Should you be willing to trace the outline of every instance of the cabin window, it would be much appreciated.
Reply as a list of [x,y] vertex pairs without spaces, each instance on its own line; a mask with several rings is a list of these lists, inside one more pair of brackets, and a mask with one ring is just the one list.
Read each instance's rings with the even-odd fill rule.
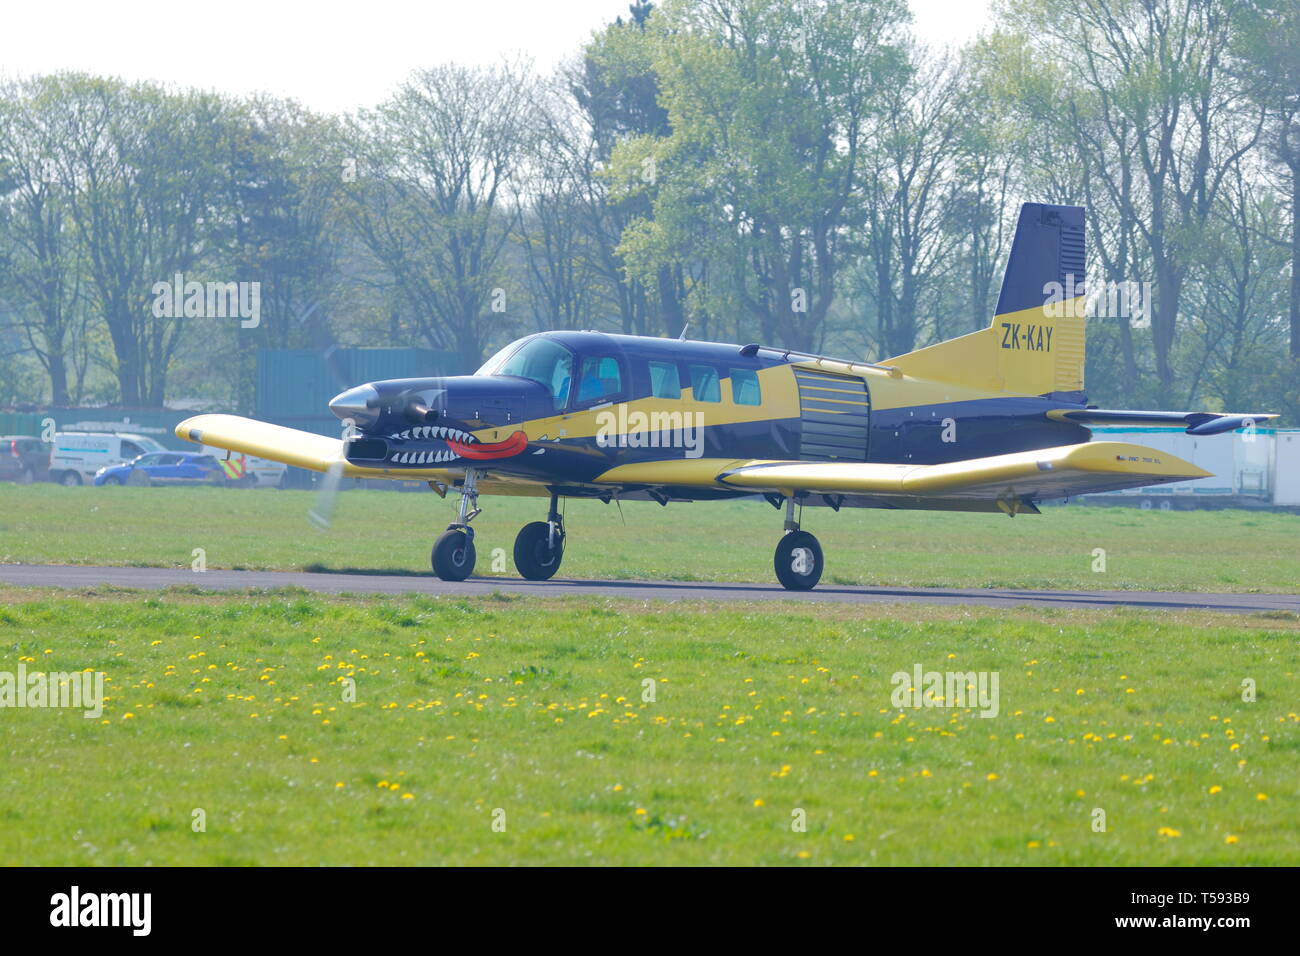
[[596,402],[612,398],[621,394],[623,390],[619,362],[613,357],[587,356],[582,362],[582,370],[576,398],[579,403]]
[[652,397],[678,400],[681,394],[681,385],[678,365],[674,362],[649,361],[649,368],[651,387],[651,393]]
[[761,405],[761,396],[759,380],[756,371],[743,369],[730,369],[733,402],[738,405],[745,405],[756,406]]
[[720,380],[717,370],[709,366],[699,365],[689,365],[694,400],[704,402],[720,402]]

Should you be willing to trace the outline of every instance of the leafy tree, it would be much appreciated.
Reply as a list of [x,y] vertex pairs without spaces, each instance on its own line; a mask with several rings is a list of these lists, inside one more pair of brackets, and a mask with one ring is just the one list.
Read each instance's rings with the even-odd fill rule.
[[895,42],[907,10],[900,1],[818,3],[812,0],[670,0],[652,13],[644,36],[671,132],[623,139],[614,149],[612,174],[624,195],[650,194],[652,213],[629,224],[620,247],[633,274],[651,279],[665,264],[686,267],[702,258],[708,263],[709,279],[691,292],[706,312],[719,313],[738,306],[754,321],[763,340],[800,349],[816,348],[834,295],[848,228],[852,227],[865,131],[881,92],[897,82],[903,70]]

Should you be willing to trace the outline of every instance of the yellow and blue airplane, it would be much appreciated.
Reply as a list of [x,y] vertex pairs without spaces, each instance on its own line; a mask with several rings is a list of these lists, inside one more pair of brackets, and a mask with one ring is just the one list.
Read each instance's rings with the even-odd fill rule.
[[777,578],[788,589],[812,589],[823,574],[823,553],[815,537],[800,527],[803,505],[1034,514],[1043,500],[1205,477],[1210,474],[1167,453],[1132,444],[1090,441],[1089,425],[1116,424],[1181,427],[1198,436],[1226,432],[1277,416],[1098,409],[1084,395],[1084,209],[1072,206],[1024,204],[1019,218],[995,315],[988,328],[877,363],[836,359],[782,349],[575,331],[543,332],[516,341],[491,358],[474,375],[378,381],[344,391],[329,406],[346,426],[340,440],[230,415],[190,417],[175,428],[182,439],[338,476],[427,481],[438,493],[460,492],[459,514],[432,546],[431,567],[444,580],[464,580],[475,567],[473,520],[480,493],[549,497],[547,518],[523,527],[513,547],[517,569],[526,579],[548,580],[560,567],[565,541],[560,499],[695,501],[761,495],[786,514],[774,561]]

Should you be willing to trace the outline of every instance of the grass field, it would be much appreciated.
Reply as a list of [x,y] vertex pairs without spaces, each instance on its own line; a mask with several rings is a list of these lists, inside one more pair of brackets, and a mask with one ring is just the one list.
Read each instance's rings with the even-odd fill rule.
[[[105,671],[109,699],[98,720],[67,709],[0,709],[0,864],[1118,864],[1300,864],[1300,682],[1295,661],[1300,622],[1284,612],[1254,616],[781,605],[647,605],[586,600],[328,598],[292,592],[241,594],[0,591],[0,669]],[[897,709],[891,701],[891,675],[921,664],[926,670],[999,672],[1000,712],[985,719],[971,709]],[[1245,678],[1257,681],[1258,700],[1241,700]],[[1106,814],[1106,832],[1092,829],[1097,808]],[[806,832],[791,829],[798,810],[806,814]],[[205,831],[193,830],[194,810],[205,813]]]
[[[818,536],[826,553],[825,583],[918,586],[1300,592],[1300,515],[1237,511],[1169,512],[1067,506],[1009,520],[1001,515],[806,509],[803,526]],[[315,497],[309,492],[0,485],[0,562],[111,564],[190,567],[194,548],[203,548],[209,567],[272,569],[361,569],[428,574],[428,548],[454,515],[455,502],[431,495],[349,491],[340,496],[332,531],[320,534],[305,519]],[[591,501],[570,501],[567,506],[568,545],[560,577],[773,582],[772,550],[781,532],[782,515],[761,501],[681,504],[626,503],[621,509]],[[515,534],[524,523],[544,517],[545,500],[483,497],[484,513],[476,520],[479,575],[515,574],[510,555]],[[1105,551],[1105,571],[1097,572],[1096,548]]]

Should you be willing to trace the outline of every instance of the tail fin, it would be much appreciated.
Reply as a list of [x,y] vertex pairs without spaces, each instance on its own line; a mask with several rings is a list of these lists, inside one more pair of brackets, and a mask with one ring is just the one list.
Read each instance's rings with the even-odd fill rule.
[[1084,386],[1085,212],[1082,207],[1024,203],[1021,209],[993,322],[988,328],[885,361],[909,375],[992,391],[1081,399]]

